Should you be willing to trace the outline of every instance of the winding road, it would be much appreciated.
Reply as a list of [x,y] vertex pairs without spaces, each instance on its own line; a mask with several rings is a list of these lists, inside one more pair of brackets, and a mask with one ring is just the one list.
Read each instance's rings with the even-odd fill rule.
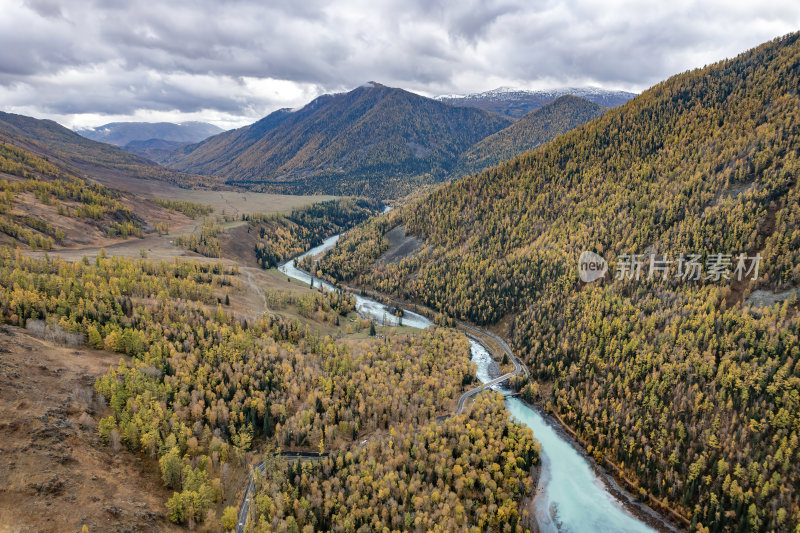
[[[249,512],[254,490],[254,482],[253,473],[251,472],[248,478],[248,484],[239,507],[237,518],[237,524],[235,530],[236,533],[243,533]],[[259,474],[264,473],[264,465],[262,461],[254,467],[254,470],[258,470]]]
[[[252,471],[248,478],[248,483],[247,488],[242,498],[237,516],[237,524],[235,528],[235,533],[243,533],[249,512],[253,496],[254,488],[254,477]],[[313,452],[281,452],[274,455],[277,455],[287,460],[310,461],[317,460],[327,456],[327,452],[321,455]],[[264,474],[265,466],[263,461],[253,467],[253,470],[258,471],[259,474]]]
[[[523,372],[528,379],[529,375],[527,369],[511,352],[509,347],[503,342],[499,345],[509,356],[514,366],[512,371],[502,375],[465,392],[459,399],[457,408],[454,414],[461,414],[466,401],[470,398],[491,387],[506,381],[515,375]],[[474,341],[480,344],[486,348],[485,344],[478,338],[466,331],[466,335]],[[496,338],[491,333],[469,326],[465,325],[468,329],[478,331],[482,334]]]

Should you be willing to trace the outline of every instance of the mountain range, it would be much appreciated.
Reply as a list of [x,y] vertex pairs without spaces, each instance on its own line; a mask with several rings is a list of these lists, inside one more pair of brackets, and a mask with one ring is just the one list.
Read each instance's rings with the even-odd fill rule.
[[251,125],[214,136],[199,143],[178,148],[166,154],[152,154],[153,158],[171,168],[185,172],[218,176],[228,184],[259,190],[294,193],[358,194],[382,198],[403,196],[423,186],[477,170],[532,148],[602,113],[603,107],[575,97],[564,99],[539,113],[524,117],[518,123],[481,109],[451,105],[406,91],[371,82],[346,93],[321,96],[298,110],[280,110]]
[[135,141],[144,141],[155,140],[168,141],[172,143],[195,143],[222,132],[221,128],[208,123],[191,121],[177,124],[165,122],[156,123],[142,122],[115,122],[92,128],[75,130],[78,134],[93,140],[123,147]]
[[[402,197],[442,181],[475,172],[533,148],[603,113],[605,108],[574,96],[564,96],[515,121],[480,109],[451,105],[403,90],[371,82],[349,92],[320,96],[299,110],[281,109],[248,126],[220,133],[190,145],[181,139],[204,136],[216,127],[200,123],[175,124],[113,123],[79,134],[50,121],[6,113],[0,114],[0,132],[21,136],[34,146],[27,147],[36,154],[59,158],[80,171],[100,175],[113,174],[160,179],[191,186],[233,186],[266,192],[347,194],[386,198]],[[157,134],[167,138],[135,139]]]
[[201,141],[224,130],[214,125],[208,123],[191,121],[177,124],[165,122],[156,123],[142,122],[120,122],[110,123],[94,128],[74,130],[79,134],[93,140],[118,146],[127,151],[154,161],[163,158],[170,152],[181,146]]
[[280,110],[249,126],[220,134],[202,142],[177,149],[161,161],[168,167],[186,172],[218,175],[228,183],[261,190],[297,193],[318,192],[334,194],[358,194],[385,197],[404,195],[422,184],[435,182],[444,178],[462,152],[483,138],[510,125],[511,120],[477,109],[452,106],[406,91],[371,82],[349,92],[321,96],[298,110]]
[[436,97],[437,100],[457,106],[462,106],[478,108],[511,118],[519,118],[532,111],[565,95],[573,95],[605,107],[612,108],[621,105],[636,96],[635,93],[588,87],[561,88],[548,90],[530,90],[502,87],[497,89],[484,92],[464,95],[443,95]]

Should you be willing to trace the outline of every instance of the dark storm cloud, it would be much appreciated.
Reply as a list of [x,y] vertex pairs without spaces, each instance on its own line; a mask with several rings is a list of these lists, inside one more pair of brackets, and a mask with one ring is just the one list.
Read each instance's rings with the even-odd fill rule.
[[734,3],[720,1],[672,2],[508,0],[462,1],[425,0],[355,1],[333,5],[329,1],[185,0],[158,2],[143,0],[4,0],[0,29],[0,107],[78,122],[102,121],[103,116],[214,116],[216,121],[233,123],[255,118],[279,107],[299,105],[322,92],[348,89],[370,79],[431,94],[483,90],[500,85],[541,86],[588,84],[638,90],[678,72],[730,56],[771,38],[800,28],[800,5],[793,1]]

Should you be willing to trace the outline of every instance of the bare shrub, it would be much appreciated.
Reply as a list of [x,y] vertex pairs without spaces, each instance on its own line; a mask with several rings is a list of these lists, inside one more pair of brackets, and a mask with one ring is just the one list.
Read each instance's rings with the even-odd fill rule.
[[86,343],[86,335],[79,333],[72,333],[64,331],[58,324],[48,324],[42,320],[28,320],[26,323],[26,330],[32,335],[56,344],[66,345],[71,347],[80,346]]
[[116,428],[111,431],[110,436],[110,440],[114,453],[118,453],[120,449],[120,445],[121,441],[119,432]]
[[95,420],[87,413],[83,412],[78,419],[79,425],[87,430],[94,431],[96,424]]
[[221,471],[221,475],[223,486],[226,486],[230,476],[230,468],[228,462],[224,462],[222,465]]
[[152,366],[147,366],[139,369],[140,372],[144,374],[153,379],[158,379],[161,377],[162,373],[160,370]]
[[45,322],[41,320],[28,320],[25,326],[27,331],[32,335],[39,338],[45,338],[46,333],[47,329]]
[[73,392],[73,399],[83,410],[87,410],[91,406],[94,394],[92,389],[86,388],[80,387],[82,388],[76,388]]

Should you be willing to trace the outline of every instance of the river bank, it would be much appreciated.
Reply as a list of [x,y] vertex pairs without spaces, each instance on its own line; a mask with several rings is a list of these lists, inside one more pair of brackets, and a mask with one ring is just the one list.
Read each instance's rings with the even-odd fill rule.
[[[541,465],[535,493],[532,497],[533,518],[539,531],[627,531],[632,532],[677,531],[667,518],[662,516],[619,486],[611,474],[600,467],[585,451],[568,431],[540,408],[523,402],[518,398],[506,398],[506,405],[512,417],[533,429],[535,436],[542,446]],[[411,304],[368,290],[327,282],[296,268],[295,261],[291,260],[278,268],[281,272],[307,283],[312,283],[327,290],[347,290],[356,298],[358,311],[375,319],[382,320],[388,325],[397,325],[402,322],[392,312],[396,307],[403,310],[402,324],[424,329],[433,323],[425,315],[435,317],[436,313],[424,306]],[[479,367],[478,378],[485,383],[491,379],[488,374],[493,351],[501,360],[505,353],[514,365],[520,364],[528,376],[527,370],[513,355],[507,343],[497,335],[467,323],[453,321],[470,339],[471,346],[479,346],[488,356]],[[333,236],[324,243],[303,255],[316,255],[335,245],[339,236]]]
[[[618,483],[614,475],[592,457],[580,443],[570,428],[564,424],[557,418],[551,415],[538,405],[529,403],[521,398],[513,398],[513,400],[536,412],[558,435],[561,439],[570,445],[576,453],[580,454],[589,465],[597,477],[603,482],[606,490],[610,493],[632,514],[652,528],[662,533],[673,533],[684,530],[644,502]],[[548,480],[541,480],[540,484],[546,484]]]
[[[681,530],[688,525],[684,518],[669,508],[655,509],[620,484],[616,476],[589,454],[572,429],[561,420],[545,411],[542,407],[517,398],[507,398],[507,404],[511,401],[518,402],[525,408],[537,413],[557,435],[585,460],[599,480],[603,483],[605,490],[613,496],[626,511],[651,528],[662,533],[673,533]],[[484,337],[476,340],[481,342],[492,357],[486,375],[489,380],[502,374],[498,361],[502,356],[502,352],[510,351],[506,342],[495,334],[461,321],[456,321],[457,326],[471,337]],[[432,319],[436,314],[433,310],[423,305],[406,302],[376,292],[372,290],[343,285],[345,290],[368,296],[387,305],[398,307]],[[547,492],[548,476],[543,475],[541,464],[536,470],[536,487],[534,493],[527,498],[527,505],[533,506],[537,495]],[[495,351],[490,349],[488,339],[496,341]],[[623,477],[622,482],[629,486],[633,484]],[[553,523],[557,530],[561,525]],[[534,507],[529,507],[529,514]]]

